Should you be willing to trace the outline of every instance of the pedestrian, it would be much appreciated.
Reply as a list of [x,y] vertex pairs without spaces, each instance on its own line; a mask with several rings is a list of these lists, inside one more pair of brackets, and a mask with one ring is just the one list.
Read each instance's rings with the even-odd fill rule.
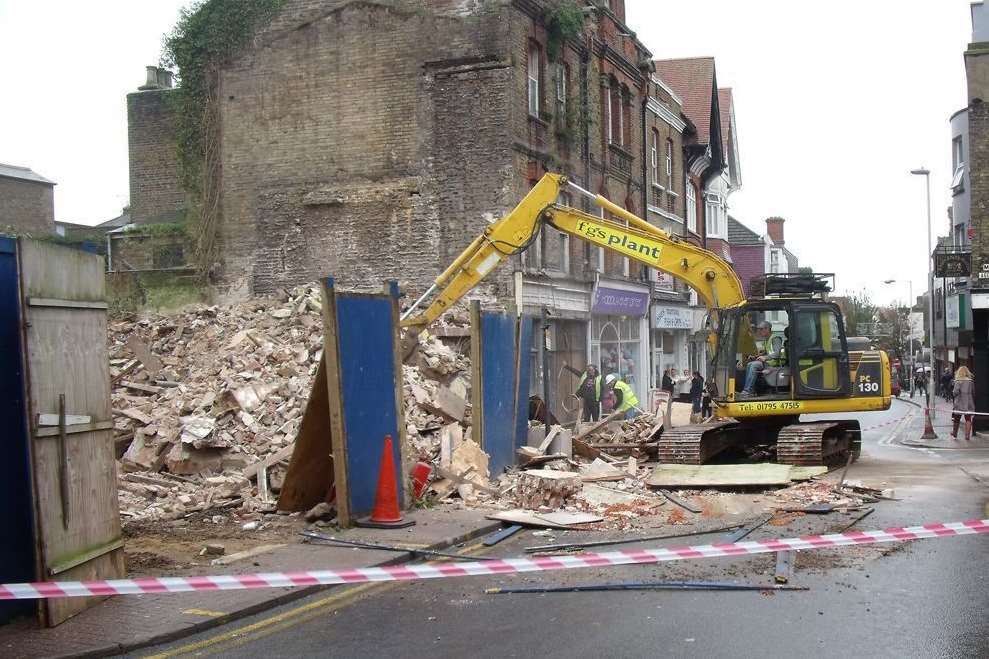
[[662,378],[661,389],[669,394],[671,399],[673,397],[674,385],[675,384],[672,375],[676,371],[671,367],[665,370]]
[[599,415],[602,387],[602,378],[594,364],[588,364],[583,372],[564,362],[562,367],[580,377],[575,394],[582,402],[582,421],[598,421]]
[[944,372],[941,377],[941,387],[942,395],[946,401],[951,402],[953,399],[953,393],[952,372],[950,367],[946,367]]
[[697,422],[701,419],[702,405],[702,401],[704,390],[704,380],[698,371],[694,371],[691,381],[689,394],[692,405],[692,422]]
[[702,419],[709,419],[712,415],[712,401],[710,392],[705,386],[702,398]]
[[914,380],[915,388],[918,392],[923,394],[926,399],[928,394],[927,387],[927,381],[926,372],[923,370],[916,372]]
[[639,402],[632,388],[616,374],[614,373],[608,375],[605,382],[609,390],[614,394],[616,411],[624,412],[625,419],[631,419],[637,416],[640,412],[638,405]]
[[952,385],[953,405],[952,419],[953,423],[952,437],[956,437],[960,422],[964,416],[965,422],[966,440],[970,439],[974,414],[974,375],[964,364],[955,373]]
[[952,438],[957,439],[957,435],[960,421],[964,416],[965,424],[965,439],[970,441],[971,437],[974,415],[974,376],[966,366],[961,365],[954,376],[953,393],[954,397],[952,417]]

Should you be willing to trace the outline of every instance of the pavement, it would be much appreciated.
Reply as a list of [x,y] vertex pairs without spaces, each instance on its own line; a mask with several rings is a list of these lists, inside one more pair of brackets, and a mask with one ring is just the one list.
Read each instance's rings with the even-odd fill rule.
[[[335,586],[317,586],[305,588],[262,589],[112,597],[53,628],[39,630],[34,619],[21,619],[0,627],[0,655],[11,657],[89,657],[115,655],[189,636],[314,594]],[[482,512],[450,509],[423,509],[409,512],[406,516],[417,521],[416,525],[398,530],[352,529],[340,532],[324,530],[326,534],[337,538],[436,550],[454,547],[501,528],[501,524],[484,518]],[[209,574],[224,574],[368,567],[409,562],[411,556],[376,550],[338,547],[301,543],[282,546],[227,566],[213,568]]]

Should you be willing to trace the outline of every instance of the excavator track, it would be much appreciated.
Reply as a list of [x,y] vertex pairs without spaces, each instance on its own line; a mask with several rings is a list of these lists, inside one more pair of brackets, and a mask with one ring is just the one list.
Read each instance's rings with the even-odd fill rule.
[[732,444],[732,431],[742,425],[732,419],[725,419],[714,423],[694,424],[677,427],[664,431],[658,443],[659,459],[661,463],[702,465],[715,455]]
[[861,434],[858,421],[846,420],[790,424],[781,428],[777,437],[777,462],[792,465],[831,465],[846,461],[851,453],[852,460],[859,458],[861,447]]
[[850,451],[854,460],[859,456],[861,443],[859,424],[853,420],[796,423],[774,427],[764,427],[749,423],[744,424],[732,419],[725,419],[718,422],[680,426],[663,432],[658,443],[659,460],[663,463],[700,465],[706,463],[723,450],[740,443],[776,444],[777,463],[796,465],[833,465],[847,461]]

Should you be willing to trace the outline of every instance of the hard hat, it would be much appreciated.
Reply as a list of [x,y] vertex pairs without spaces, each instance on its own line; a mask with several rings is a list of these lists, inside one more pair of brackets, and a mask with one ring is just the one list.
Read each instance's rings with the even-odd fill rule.
[[614,382],[618,379],[617,375],[613,373],[606,375],[606,384],[610,384]]

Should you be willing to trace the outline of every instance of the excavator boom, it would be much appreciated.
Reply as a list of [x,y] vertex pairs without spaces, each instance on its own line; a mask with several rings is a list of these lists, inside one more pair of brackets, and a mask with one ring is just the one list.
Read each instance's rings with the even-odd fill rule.
[[[732,307],[745,301],[741,283],[729,265],[712,253],[675,237],[600,196],[591,194],[560,175],[547,173],[510,213],[486,228],[436,280],[433,285],[402,317],[403,326],[426,327],[474,287],[489,273],[511,255],[524,251],[533,243],[544,223],[568,234],[587,241],[679,278],[695,289],[709,309]],[[589,198],[596,205],[621,220],[608,219],[555,203],[563,187]],[[414,311],[434,293],[435,297],[425,310],[413,317]]]

